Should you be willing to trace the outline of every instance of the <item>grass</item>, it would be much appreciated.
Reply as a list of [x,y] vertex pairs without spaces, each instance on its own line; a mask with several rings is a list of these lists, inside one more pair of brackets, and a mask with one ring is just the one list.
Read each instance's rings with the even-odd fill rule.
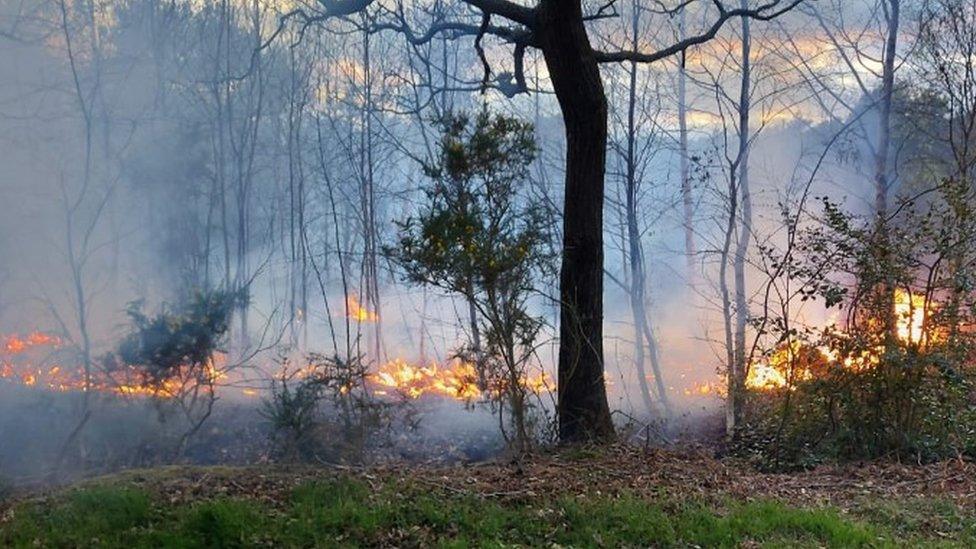
[[[381,484],[375,488],[349,477],[305,483],[292,490],[284,501],[273,504],[243,499],[215,499],[175,506],[143,490],[122,486],[98,486],[79,488],[48,500],[23,503],[13,509],[13,518],[0,528],[0,547],[193,547],[224,548],[262,546],[293,547],[429,546],[458,547],[560,546],[565,547],[732,547],[754,545],[776,547],[970,546],[976,542],[976,528],[951,505],[922,504],[900,507],[893,502],[880,502],[855,518],[832,508],[795,508],[775,501],[707,503],[662,499],[648,502],[635,496],[545,499],[504,502],[451,492],[440,493],[424,486]],[[956,526],[943,532],[931,526],[939,521]]]

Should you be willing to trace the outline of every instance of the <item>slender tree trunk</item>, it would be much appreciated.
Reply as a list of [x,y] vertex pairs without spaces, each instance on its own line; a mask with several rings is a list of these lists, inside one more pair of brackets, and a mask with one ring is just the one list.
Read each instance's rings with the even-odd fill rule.
[[379,288],[376,207],[374,146],[372,127],[373,88],[370,31],[364,30],[363,54],[364,80],[363,86],[364,100],[361,115],[362,132],[360,136],[360,154],[362,185],[362,201],[364,225],[365,277],[365,286],[366,294],[364,302],[376,315],[369,334],[369,346],[373,361],[382,362],[382,335],[383,317]]
[[875,210],[879,218],[883,218],[887,215],[889,183],[888,179],[890,140],[890,125],[894,80],[895,64],[900,18],[900,6],[901,0],[884,0],[888,5],[888,24],[882,72],[882,83],[879,100],[878,135],[878,144],[875,161]]
[[287,124],[287,146],[288,197],[288,251],[289,255],[288,288],[288,322],[290,344],[297,345],[300,336],[297,325],[299,318],[298,310],[300,306],[298,284],[299,276],[296,270],[299,262],[302,228],[298,215],[301,198],[296,152],[298,145],[298,120],[301,116],[298,97],[298,89],[296,61],[296,52],[293,48],[290,52],[290,61]]
[[[636,113],[637,91],[637,75],[638,63],[631,61],[629,71],[626,152],[626,195],[625,199],[627,232],[626,237],[630,271],[630,300],[635,336],[635,363],[639,378],[639,383],[643,400],[648,413],[653,414],[654,407],[645,366],[645,339],[651,351],[651,364],[660,400],[665,409],[666,414],[670,415],[670,406],[658,358],[657,347],[653,332],[650,328],[645,305],[646,286],[645,281],[644,256],[640,238],[637,216],[637,157],[636,148],[637,134]],[[632,42],[634,49],[638,47],[639,19],[639,7],[635,7],[632,20]]]
[[487,388],[487,383],[482,356],[482,346],[480,330],[478,323],[478,315],[474,295],[473,279],[469,275],[466,284],[466,293],[465,298],[468,308],[468,317],[471,334],[471,341],[475,364],[479,385],[482,389]]
[[878,143],[875,156],[875,211],[877,220],[876,235],[876,247],[880,255],[878,261],[884,271],[884,280],[879,291],[883,292],[882,306],[889,312],[884,320],[886,324],[886,345],[893,345],[898,341],[894,293],[894,282],[889,275],[889,271],[886,267],[890,262],[889,243],[885,226],[888,213],[888,195],[890,183],[888,179],[891,132],[891,117],[893,94],[895,65],[900,18],[900,8],[901,0],[883,0],[887,6],[886,14],[888,24],[882,71],[882,83],[878,105]]
[[612,438],[614,433],[605,389],[603,355],[603,214],[607,135],[607,103],[597,62],[584,27],[581,4],[577,1],[542,0],[538,7],[539,41],[564,118],[567,149],[562,261],[560,284],[561,296],[558,410],[560,439],[565,442]]
[[[742,30],[740,91],[738,110],[738,143],[737,162],[734,168],[739,172],[731,177],[738,182],[733,187],[733,191],[737,190],[741,204],[741,215],[738,220],[737,240],[734,255],[735,325],[733,342],[732,383],[730,387],[727,420],[728,432],[733,435],[741,422],[744,403],[745,382],[748,369],[746,350],[746,334],[749,315],[746,282],[746,262],[752,231],[752,204],[749,180],[749,165],[751,98],[751,36],[750,19],[742,17]],[[742,0],[741,6],[748,7],[747,0]]]
[[736,372],[735,341],[733,326],[733,318],[732,293],[729,286],[728,271],[732,249],[732,241],[735,233],[738,210],[738,195],[736,191],[735,174],[732,173],[729,188],[729,210],[724,232],[723,245],[720,257],[718,281],[722,305],[724,341],[726,354],[726,378],[728,394],[726,405],[726,426],[727,436],[732,437],[739,423],[740,409],[737,405],[742,400],[737,396],[741,391],[738,381],[739,377]]
[[230,74],[230,59],[231,37],[230,8],[227,0],[223,0],[221,7],[221,32],[218,38],[218,65],[222,37],[224,44],[224,60],[226,64],[225,82],[218,83],[218,106],[219,166],[218,171],[220,175],[219,202],[224,262],[224,276],[223,287],[228,290],[231,286],[230,228],[228,218],[227,191],[228,184],[227,177],[226,141],[229,135],[231,127],[229,108],[231,99],[230,82],[226,75]]
[[[686,274],[689,284],[693,287],[697,286],[696,249],[694,230],[694,208],[690,176],[690,162],[688,144],[686,52],[681,51],[679,61],[678,84],[677,88],[678,100],[679,149],[680,172],[686,263]],[[685,10],[681,10],[679,17],[679,40],[686,39]]]

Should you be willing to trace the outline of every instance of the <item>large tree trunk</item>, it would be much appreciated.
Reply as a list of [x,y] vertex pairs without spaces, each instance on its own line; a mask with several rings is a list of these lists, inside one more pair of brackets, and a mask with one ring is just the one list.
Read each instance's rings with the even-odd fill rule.
[[567,146],[562,267],[560,279],[561,288],[560,343],[558,373],[558,410],[560,439],[564,442],[611,438],[614,433],[605,389],[603,355],[603,214],[607,132],[607,103],[596,59],[585,31],[580,1],[543,0],[538,8],[539,41],[564,118]]

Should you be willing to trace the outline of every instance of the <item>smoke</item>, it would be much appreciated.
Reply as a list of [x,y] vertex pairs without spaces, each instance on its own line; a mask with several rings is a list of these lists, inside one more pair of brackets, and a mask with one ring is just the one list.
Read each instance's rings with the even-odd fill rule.
[[[258,410],[272,378],[281,372],[280,354],[302,365],[308,352],[363,358],[374,371],[397,358],[415,367],[447,366],[468,335],[465,303],[400,283],[394,267],[380,256],[376,289],[368,278],[368,250],[395,241],[396,224],[424,198],[417,188],[424,175],[416,159],[428,157],[437,139],[426,113],[412,112],[419,103],[436,110],[471,108],[485,99],[465,92],[429,93],[430,82],[410,85],[404,79],[418,63],[393,36],[373,38],[371,67],[365,67],[362,37],[309,33],[301,48],[273,45],[254,58],[254,45],[274,20],[271,10],[255,14],[238,5],[226,14],[214,3],[146,2],[108,3],[91,23],[69,2],[65,20],[50,2],[0,2],[0,35],[0,334],[52,333],[64,341],[56,358],[3,355],[5,362],[36,360],[32,368],[75,370],[115,349],[128,329],[127,303],[140,300],[150,312],[203,288],[247,288],[248,304],[236,311],[222,360],[229,365],[214,413],[184,458],[198,463],[245,463],[267,458],[269,431]],[[691,148],[697,160],[695,233],[702,243],[696,276],[686,273],[676,151],[659,127],[640,128],[642,146],[658,151],[642,165],[641,227],[648,271],[648,309],[667,392],[685,426],[720,411],[723,355],[716,295],[716,254],[727,204],[723,142],[727,136],[701,94],[694,109],[705,122],[693,132]],[[165,462],[169,446],[187,426],[152,399],[104,391],[92,397],[92,418],[81,420],[83,394],[28,386],[18,377],[0,380],[0,473],[36,479],[70,461],[86,471]],[[752,148],[757,233],[774,245],[782,237],[780,211],[811,175],[809,166],[838,124],[793,118],[770,122]],[[621,242],[620,204],[611,199],[606,214],[605,366],[612,407],[643,423],[665,416],[659,404],[648,411],[641,398],[635,365],[634,335]],[[406,457],[430,456],[416,440],[432,441],[433,454],[454,445],[465,459],[479,459],[502,447],[497,414],[488,406],[445,399],[423,404],[417,431],[393,436]],[[489,94],[492,108],[508,109],[536,124],[541,153],[529,190],[558,208],[562,201],[563,130],[555,100],[545,93],[509,101]],[[853,135],[841,154],[814,178],[813,194],[871,196],[854,158],[867,148],[861,136]],[[646,73],[643,102],[665,112],[653,124],[669,124],[670,98],[657,92],[667,77],[664,68]],[[558,348],[552,326],[543,335],[533,373],[554,379]],[[558,317],[555,281],[549,281],[534,309],[555,327]],[[444,61],[450,66],[481,67],[473,51],[461,48]],[[554,394],[543,390],[536,404],[541,424],[552,419]],[[750,266],[750,293],[760,291],[761,271]],[[618,196],[619,173],[608,174],[608,196]],[[65,449],[82,420],[82,442]],[[620,110],[620,89],[610,89],[614,109]]]

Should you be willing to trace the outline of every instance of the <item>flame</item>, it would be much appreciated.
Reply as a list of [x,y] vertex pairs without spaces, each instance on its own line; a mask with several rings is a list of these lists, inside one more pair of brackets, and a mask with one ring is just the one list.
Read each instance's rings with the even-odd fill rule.
[[[880,362],[883,352],[882,348],[864,350],[855,356],[842,356],[835,350],[825,347],[804,347],[794,340],[789,346],[783,345],[767,359],[751,364],[746,384],[750,389],[767,390],[782,388],[791,385],[788,374],[792,363],[794,370],[794,381],[810,380],[813,376],[810,366],[814,362],[819,361],[835,364],[852,371],[861,371],[877,366]],[[896,290],[894,297],[895,328],[898,340],[907,345],[917,345],[923,342],[925,322],[929,312],[925,297],[905,290]]]
[[[787,386],[790,380],[788,374],[792,364],[795,366],[797,356],[800,350],[800,343],[792,340],[789,345],[783,345],[774,351],[772,355],[765,359],[750,364],[745,384],[749,389],[767,390],[781,388]],[[801,374],[797,377],[803,378],[804,372],[794,372]]]
[[[455,362],[451,367],[443,368],[435,364],[426,367],[411,365],[404,360],[397,358],[384,365],[372,377],[372,381],[382,387],[392,389],[412,399],[416,399],[428,394],[437,395],[459,400],[469,400],[479,397],[481,393],[477,385],[477,374],[473,365],[459,361]],[[380,389],[379,394],[386,394]]]
[[[178,395],[181,390],[189,386],[190,379],[194,374],[187,368],[182,368],[175,376],[160,383],[150,383],[138,369],[127,365],[109,372],[99,369],[92,369],[88,380],[83,366],[69,367],[59,364],[44,365],[44,360],[37,361],[37,352],[57,352],[63,345],[62,340],[56,336],[39,332],[33,332],[25,336],[15,335],[0,336],[0,381],[56,392],[83,392],[87,390],[125,396],[150,396],[168,398]],[[203,378],[212,383],[227,376],[218,366],[219,356],[206,363]]]
[[718,381],[700,381],[695,383],[692,387],[687,387],[682,390],[685,397],[704,397],[716,395],[717,396],[724,396],[727,392],[724,384]]
[[556,385],[549,375],[544,370],[540,374],[526,378],[523,382],[524,385],[529,392],[536,394],[540,394],[552,391]]
[[746,386],[753,389],[768,389],[785,387],[788,382],[786,375],[778,370],[777,367],[767,362],[758,362],[751,365],[749,371],[746,381]]
[[356,297],[352,295],[348,295],[346,298],[346,307],[348,317],[359,322],[366,322],[371,323],[379,321],[379,315],[362,306]]
[[927,315],[926,306],[926,298],[922,295],[916,295],[909,291],[898,289],[895,293],[894,307],[897,335],[898,339],[907,344],[918,344],[922,341],[924,324]]
[[4,345],[3,347],[7,354],[19,354],[36,347],[51,346],[59,346],[61,342],[59,337],[35,331],[25,336],[10,335],[3,337]]
[[[422,366],[411,364],[400,358],[396,358],[383,365],[370,379],[377,387],[375,393],[382,396],[388,395],[391,390],[410,399],[418,399],[425,396],[433,396],[461,401],[470,401],[481,397],[485,394],[497,392],[494,388],[485,390],[479,387],[477,372],[473,364],[457,360],[445,365],[432,364],[428,366]],[[549,375],[544,372],[538,374],[524,377],[520,382],[527,391],[536,394],[552,391],[555,386]]]

